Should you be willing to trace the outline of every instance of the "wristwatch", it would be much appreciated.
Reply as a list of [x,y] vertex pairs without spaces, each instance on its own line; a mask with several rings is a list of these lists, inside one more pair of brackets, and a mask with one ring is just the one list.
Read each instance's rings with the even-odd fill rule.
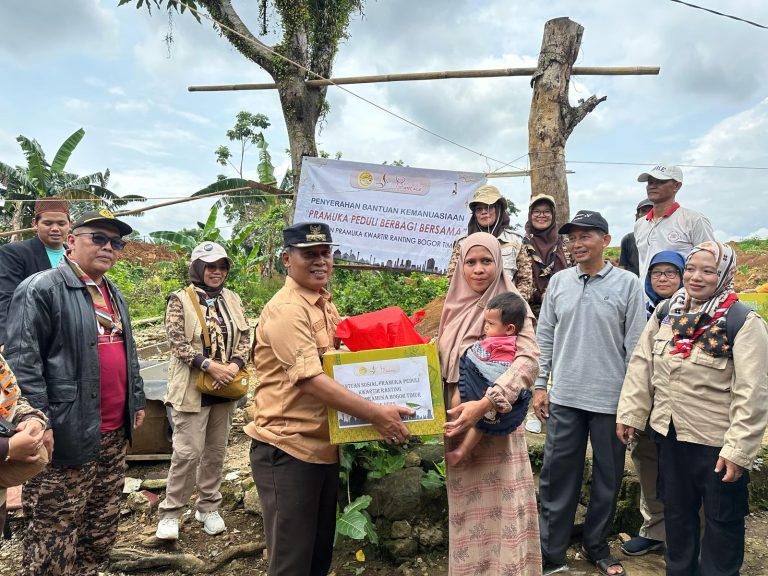
[[201,364],[201,370],[208,372],[207,371],[207,370],[211,363],[211,360],[209,359],[205,359]]

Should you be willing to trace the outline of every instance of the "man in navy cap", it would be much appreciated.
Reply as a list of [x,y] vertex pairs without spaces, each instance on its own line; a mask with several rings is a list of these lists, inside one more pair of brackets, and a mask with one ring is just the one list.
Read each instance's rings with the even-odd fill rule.
[[[559,233],[568,235],[570,252],[576,264],[552,276],[542,306],[537,329],[537,339],[540,350],[540,374],[535,384],[533,403],[536,416],[548,425],[540,481],[540,536],[545,575],[567,569],[566,554],[581,490],[582,476],[574,471],[583,471],[587,441],[591,443],[593,454],[590,499],[584,526],[583,554],[586,559],[597,565],[602,574],[624,574],[621,563],[612,558],[606,539],[610,531],[624,467],[625,448],[614,433],[618,400],[628,362],[645,324],[646,318],[640,282],[634,274],[615,267],[603,258],[603,250],[611,243],[608,224],[599,212],[582,210],[571,221],[560,228]],[[547,393],[547,382],[552,377],[551,391]]]
[[332,239],[327,223],[296,223],[283,230],[284,250],[281,257],[288,274],[284,286],[264,307],[256,330],[253,357],[258,383],[254,397],[257,408],[253,421],[244,430],[253,439],[250,454],[252,472],[261,500],[269,561],[268,576],[326,575],[331,562],[335,525],[338,478],[338,448],[330,443],[327,415],[328,406],[371,423],[389,444],[401,444],[410,434],[402,421],[403,416],[414,412],[406,407],[375,404],[350,391],[324,373],[320,358],[326,352],[334,349],[335,331],[340,319],[326,286],[333,270]]
[[29,403],[47,416],[50,428],[44,436],[53,440],[51,463],[42,473],[26,483],[24,490],[24,513],[27,523],[23,545],[22,576],[45,576],[71,574],[94,575],[105,568],[110,551],[116,539],[125,469],[126,448],[133,431],[143,422],[145,401],[135,342],[132,335],[128,307],[119,290],[106,277],[126,243],[121,239],[133,229],[105,210],[86,212],[73,224],[67,239],[67,252],[54,269],[41,272],[24,280],[15,291],[10,309],[22,311],[9,317],[5,357]]

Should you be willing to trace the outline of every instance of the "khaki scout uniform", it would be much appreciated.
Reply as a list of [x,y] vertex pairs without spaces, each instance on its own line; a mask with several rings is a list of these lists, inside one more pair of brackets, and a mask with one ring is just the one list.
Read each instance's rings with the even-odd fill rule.
[[270,559],[269,576],[301,574],[326,574],[331,561],[335,524],[336,501],[338,485],[338,449],[330,444],[326,405],[300,388],[297,383],[323,373],[320,356],[333,348],[336,327],[341,320],[327,290],[315,291],[302,287],[289,276],[283,288],[267,303],[261,315],[255,338],[254,363],[258,383],[254,397],[256,406],[254,421],[245,426],[245,433],[253,439],[250,454],[252,470],[262,504],[267,546]]

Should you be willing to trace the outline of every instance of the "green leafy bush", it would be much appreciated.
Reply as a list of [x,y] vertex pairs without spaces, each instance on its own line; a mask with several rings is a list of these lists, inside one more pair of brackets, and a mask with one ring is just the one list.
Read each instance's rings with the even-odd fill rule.
[[108,273],[108,278],[117,285],[126,300],[132,320],[161,316],[165,314],[166,298],[170,293],[184,286],[186,273],[186,263],[181,260],[175,263],[169,262],[160,262],[147,266],[119,259]]
[[336,305],[342,315],[353,315],[369,312],[390,306],[399,306],[409,315],[421,309],[431,301],[447,292],[448,282],[445,277],[418,273],[407,275],[389,272],[367,271],[358,271],[342,269],[335,269],[331,282],[331,291]]
[[341,513],[337,513],[335,537],[344,536],[357,540],[367,540],[376,546],[378,543],[378,535],[370,516],[366,509],[370,504],[372,500],[371,496],[365,495],[359,497],[347,505]]
[[444,489],[446,481],[446,463],[444,458],[441,462],[434,464],[434,469],[427,471],[424,477],[421,481],[421,485],[427,490],[436,489]]

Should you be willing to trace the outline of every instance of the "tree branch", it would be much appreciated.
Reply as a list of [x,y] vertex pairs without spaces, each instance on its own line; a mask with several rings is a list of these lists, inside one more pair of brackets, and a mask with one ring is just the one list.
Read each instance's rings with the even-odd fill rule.
[[232,5],[231,0],[198,0],[199,4],[203,6],[212,18],[247,38],[247,41],[241,36],[225,29],[220,30],[222,35],[242,54],[265,70],[275,81],[275,68],[272,55],[267,48],[276,49],[273,47],[269,47],[258,39],[243,22]]
[[209,561],[202,560],[196,556],[191,554],[159,553],[147,552],[140,550],[125,548],[114,548],[110,554],[110,569],[117,571],[134,572],[142,570],[161,568],[172,568],[180,571],[185,574],[208,574],[216,572],[235,558],[253,556],[261,553],[265,549],[265,545],[262,541],[228,546],[219,556]]
[[573,130],[584,117],[594,110],[599,104],[607,99],[607,96],[599,97],[592,95],[586,100],[579,100],[579,105],[575,107],[570,106],[567,102],[561,105],[561,113],[564,125],[564,136],[563,141],[567,140]]

